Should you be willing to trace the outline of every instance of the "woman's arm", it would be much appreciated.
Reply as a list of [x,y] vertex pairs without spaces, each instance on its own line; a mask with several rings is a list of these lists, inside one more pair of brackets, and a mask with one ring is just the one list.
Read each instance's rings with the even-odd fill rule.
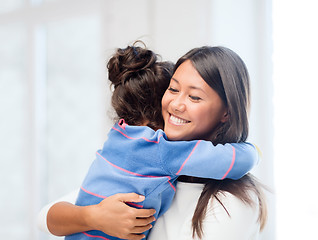
[[76,204],[75,203],[78,193],[79,190],[74,190],[66,195],[44,206],[39,213],[37,217],[37,224],[38,228],[42,231],[50,234],[50,231],[48,230],[47,223],[47,218],[48,212],[53,205],[59,202],[68,202],[74,204]]
[[125,202],[140,202],[144,200],[144,197],[133,193],[129,193],[127,194],[116,194],[105,199],[97,205],[85,206],[79,206],[66,202],[59,202],[54,204],[49,210],[47,216],[47,227],[52,234],[59,236],[63,236],[79,232],[91,230],[99,230],[104,232],[107,234],[120,238],[136,240],[142,239],[145,236],[142,233],[146,231],[152,227],[151,223],[155,220],[153,216],[156,210],[150,209],[137,209],[128,206]]

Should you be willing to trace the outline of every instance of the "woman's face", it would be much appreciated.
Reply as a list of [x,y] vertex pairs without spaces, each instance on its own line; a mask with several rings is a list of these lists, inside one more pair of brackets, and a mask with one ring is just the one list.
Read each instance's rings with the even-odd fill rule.
[[162,110],[163,118],[165,123],[164,130],[169,140],[187,140],[202,139],[207,140],[217,125],[221,122],[225,122],[227,119],[227,110],[218,94],[206,83],[193,66],[190,60],[187,60],[178,67],[171,79],[170,84],[162,99]]

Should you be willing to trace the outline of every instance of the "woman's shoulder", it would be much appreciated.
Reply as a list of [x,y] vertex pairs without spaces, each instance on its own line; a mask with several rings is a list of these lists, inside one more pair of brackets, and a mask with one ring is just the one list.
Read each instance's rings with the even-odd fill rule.
[[234,239],[251,240],[258,239],[259,234],[260,230],[260,224],[258,220],[259,214],[259,209],[258,198],[251,190],[250,194],[255,203],[251,205],[244,202],[240,199],[234,195],[228,192],[223,192],[218,194],[218,198],[220,201],[214,198],[210,203],[208,207],[205,219],[203,221],[203,229],[206,239],[210,239],[210,237],[216,237],[216,239]]
[[248,211],[254,213],[252,214],[258,216],[258,211],[259,205],[258,198],[254,191],[250,190],[248,193],[252,202],[251,204],[248,203],[239,198],[231,193],[226,191],[222,191],[217,194],[217,199],[215,198],[212,199],[209,205],[209,209],[212,210],[216,210],[216,208],[223,212],[224,210],[229,216],[234,217],[236,213],[240,213]]
[[[248,193],[250,197],[252,203],[250,204],[246,202],[229,192],[225,191],[221,191],[217,194],[217,198],[211,198],[208,206],[206,215],[206,219],[211,218],[218,220],[226,219],[231,221],[236,220],[240,220],[240,221],[244,219],[253,221],[258,219],[259,211],[259,206],[258,197],[252,189]],[[179,182],[177,186],[177,193],[175,194],[182,196],[182,198],[194,194],[198,200],[205,184],[197,184],[191,183]],[[196,201],[192,204],[196,205]]]

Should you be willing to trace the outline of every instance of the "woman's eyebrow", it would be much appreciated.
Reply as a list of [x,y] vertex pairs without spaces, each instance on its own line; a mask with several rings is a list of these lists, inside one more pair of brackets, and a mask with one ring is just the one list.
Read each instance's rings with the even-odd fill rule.
[[[191,89],[198,90],[202,92],[207,95],[207,94],[202,88],[197,86],[192,85],[188,87]],[[177,79],[172,77],[171,80],[175,81],[177,84],[180,84],[178,80]]]
[[205,91],[201,88],[196,86],[189,86],[190,90],[191,89],[199,90],[203,92]]
[[172,77],[171,79],[178,83],[180,82],[176,79]]

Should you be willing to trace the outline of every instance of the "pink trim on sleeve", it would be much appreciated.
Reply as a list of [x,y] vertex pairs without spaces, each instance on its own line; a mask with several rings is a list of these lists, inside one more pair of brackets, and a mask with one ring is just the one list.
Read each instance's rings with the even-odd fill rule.
[[82,190],[88,194],[95,196],[99,198],[103,198],[104,199],[108,197],[101,195],[91,192],[86,189],[84,189],[81,185],[81,190]]
[[133,172],[126,169],[120,167],[114,164],[109,161],[98,152],[95,153],[99,156],[109,164],[114,167],[129,174],[137,176],[151,178],[155,178],[166,177],[168,180],[168,182],[173,189],[175,192],[176,190],[172,183],[170,182],[171,178],[170,176],[159,176],[145,175]]
[[143,208],[143,206],[139,204],[137,204],[133,202],[124,202],[127,204],[131,206],[134,206],[139,208]]
[[180,173],[184,166],[191,156],[198,145],[201,141],[202,140],[199,140],[194,147],[189,155],[183,163],[182,165],[176,174],[177,175]]
[[[81,190],[82,190],[88,194],[92,195],[96,197],[104,199],[108,197],[106,196],[100,195],[87,190],[88,189],[86,189],[81,186]],[[139,204],[131,202],[125,202],[128,204],[132,206],[139,207],[139,208],[143,208],[143,206]]]
[[235,149],[232,145],[233,152],[232,161],[230,166],[226,173],[224,175],[221,179],[223,180],[228,174],[232,169],[235,162],[236,154]]
[[82,234],[86,235],[88,237],[95,238],[99,238],[105,240],[111,240],[109,238],[101,237],[103,236],[93,235],[89,234],[85,232],[82,232]]

